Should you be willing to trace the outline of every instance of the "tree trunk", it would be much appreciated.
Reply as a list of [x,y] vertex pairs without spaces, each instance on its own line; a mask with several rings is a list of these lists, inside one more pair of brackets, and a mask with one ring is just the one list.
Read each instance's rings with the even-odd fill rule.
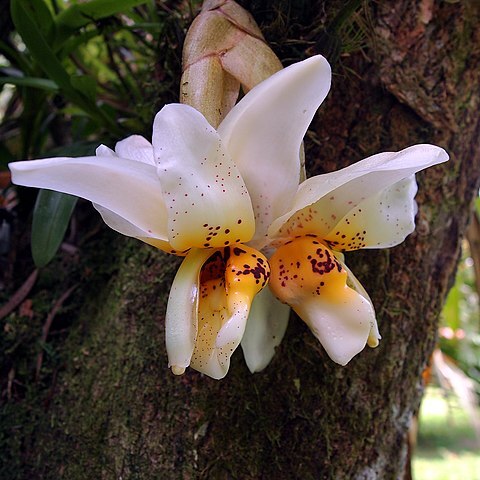
[[400,247],[349,253],[346,260],[372,297],[383,338],[378,349],[366,349],[343,368],[332,363],[307,327],[294,315],[272,363],[262,373],[249,374],[240,349],[235,353],[229,375],[219,382],[190,370],[182,377],[174,377],[167,367],[163,328],[166,300],[179,260],[132,240],[124,239],[106,231],[85,246],[72,275],[57,279],[55,266],[43,272],[37,290],[49,288],[66,289],[75,277],[85,279],[67,301],[56,327],[62,332],[62,345],[52,337],[42,367],[42,382],[34,383],[28,373],[36,359],[23,357],[22,363],[11,362],[17,378],[23,373],[22,398],[9,400],[2,420],[9,439],[0,441],[11,452],[2,454],[10,464],[2,478],[133,479],[400,479],[404,475],[407,452],[406,435],[413,412],[418,408],[422,392],[421,376],[435,344],[438,316],[453,276],[480,173],[480,12],[477,2],[435,2],[431,0],[398,0],[394,2],[364,2],[360,7],[337,16],[344,2],[240,1],[255,17],[284,64],[321,52],[333,63],[333,87],[306,137],[308,175],[335,170],[379,151],[398,150],[414,143],[435,143],[451,153],[451,161],[416,176],[419,183],[417,229]]

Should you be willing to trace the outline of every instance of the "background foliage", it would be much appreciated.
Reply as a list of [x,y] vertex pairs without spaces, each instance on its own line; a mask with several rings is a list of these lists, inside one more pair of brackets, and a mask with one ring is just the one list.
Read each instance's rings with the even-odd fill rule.
[[[3,117],[0,134],[0,168],[5,169],[9,160],[55,156],[93,155],[99,140],[111,145],[116,140],[134,132],[149,135],[152,116],[159,106],[158,98],[175,100],[179,75],[180,55],[184,20],[172,12],[167,3],[142,0],[94,0],[86,2],[43,0],[11,0],[11,12],[12,28],[8,35],[4,34],[0,44],[0,80]],[[63,237],[75,202],[70,196],[44,191],[36,200],[32,237],[33,257],[37,266],[43,266],[51,260]],[[168,53],[160,65],[157,53],[160,49]]]

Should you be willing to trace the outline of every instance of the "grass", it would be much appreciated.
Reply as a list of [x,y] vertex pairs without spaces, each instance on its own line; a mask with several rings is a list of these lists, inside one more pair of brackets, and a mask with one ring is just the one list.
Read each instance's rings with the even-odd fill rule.
[[422,403],[420,413],[418,443],[413,460],[413,480],[480,480],[480,450],[469,417],[460,405],[457,398],[450,393],[447,397],[440,388],[428,388]]

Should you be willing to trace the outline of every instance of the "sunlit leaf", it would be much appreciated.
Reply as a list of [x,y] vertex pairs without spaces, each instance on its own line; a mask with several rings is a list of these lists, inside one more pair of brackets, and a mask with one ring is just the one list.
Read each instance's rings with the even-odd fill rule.
[[87,31],[83,31],[74,35],[69,38],[65,40],[56,52],[59,58],[64,58],[76,51],[79,47],[85,44],[88,44],[89,41],[98,36],[99,36],[99,32],[96,30],[89,30]]
[[110,118],[100,109],[86,96],[72,85],[69,74],[58,59],[44,36],[39,28],[35,19],[31,17],[27,6],[28,2],[25,0],[11,0],[11,7],[12,19],[18,32],[27,46],[30,53],[38,63],[47,76],[57,84],[67,98],[85,111],[94,119],[101,124],[106,124],[112,131],[121,133],[116,123],[112,118]]
[[457,284],[455,284],[450,291],[443,309],[442,315],[444,319],[444,324],[449,327],[453,330],[460,328],[461,321],[460,316],[460,303],[461,295]]
[[57,16],[56,23],[58,28],[59,34],[58,40],[61,41],[92,21],[96,21],[101,19],[124,11],[147,2],[147,0],[91,0],[89,2],[74,4],[62,12]]
[[24,0],[12,0],[11,7],[12,18],[18,32],[27,46],[31,54],[36,60],[44,72],[62,88],[67,92],[74,90],[70,83],[70,77],[59,60],[57,59],[38,26],[36,21],[30,16],[28,8],[28,2]]

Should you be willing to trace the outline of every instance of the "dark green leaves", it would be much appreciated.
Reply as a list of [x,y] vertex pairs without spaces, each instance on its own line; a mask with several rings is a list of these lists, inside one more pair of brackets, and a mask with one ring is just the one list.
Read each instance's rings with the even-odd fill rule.
[[[42,0],[36,0],[32,2],[28,0],[11,0],[11,14],[16,28],[26,45],[30,53],[43,71],[60,89],[66,98],[86,112],[101,125],[108,127],[111,131],[122,134],[114,119],[107,115],[104,110],[98,107],[92,98],[96,95],[92,94],[92,82],[72,82],[72,77],[56,54],[55,44],[52,45],[51,38],[54,36],[52,32],[57,29],[54,19],[50,19],[48,9]],[[51,23],[50,27],[43,25],[36,17],[39,11],[42,19]],[[104,1],[96,0],[96,3],[104,3]],[[32,8],[33,4],[39,8]],[[74,4],[71,8],[79,6]],[[44,8],[39,7],[42,3]],[[88,23],[89,18],[85,17]]]
[[118,13],[133,7],[146,3],[147,0],[93,0],[89,2],[74,4],[58,15],[56,23],[59,31],[58,40],[61,41],[66,37],[70,36],[72,31],[76,32],[80,28],[86,25],[92,21],[97,21],[104,18]]
[[43,78],[31,77],[0,77],[0,85],[6,84],[10,84],[18,86],[23,86],[41,89],[49,91],[57,91],[58,87],[56,83],[48,79]]
[[[129,133],[143,133],[150,124],[159,90],[175,88],[170,69],[162,66],[158,72],[155,65],[158,53],[158,38],[166,38],[167,25],[176,25],[177,21],[150,0],[92,0],[88,1],[66,0],[11,0],[10,5],[14,28],[8,38],[0,42],[0,92],[6,83],[17,87],[6,89],[8,102],[3,126],[9,134],[0,145],[0,168],[5,168],[8,161],[31,158],[92,155],[94,147],[101,143],[110,144]],[[45,190],[39,194],[33,215],[32,251],[37,266],[43,266],[51,260],[63,239],[75,204],[75,198]],[[85,138],[94,143],[86,149]],[[178,44],[176,35],[174,41],[175,49]]]
[[48,190],[40,190],[38,195],[33,214],[32,233],[32,256],[37,267],[43,267],[53,258],[59,247],[64,236],[73,210],[77,201],[77,197],[72,196]]

